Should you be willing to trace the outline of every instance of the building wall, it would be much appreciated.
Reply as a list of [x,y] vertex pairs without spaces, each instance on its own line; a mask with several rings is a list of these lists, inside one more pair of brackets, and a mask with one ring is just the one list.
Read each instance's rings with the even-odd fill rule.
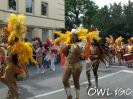
[[[25,9],[25,4],[26,0],[17,0],[17,9],[16,11],[17,13],[21,13],[25,14],[26,18],[25,20],[26,24],[28,27],[32,27],[33,29],[32,37],[37,36],[43,37],[41,38],[43,41],[44,37],[42,35],[43,32],[42,31],[43,27],[45,29],[48,29],[48,34],[50,34],[51,39],[52,37],[51,30],[54,31],[52,30],[63,28],[65,27],[65,21],[64,23],[65,18],[64,13],[64,0],[34,0],[34,4],[33,13],[31,14],[27,14]],[[11,13],[8,9],[8,0],[1,0],[0,7],[0,21],[3,21],[0,24],[5,24],[7,22],[7,18]],[[48,3],[48,15],[46,16],[42,16],[41,13],[41,2],[45,2]]]

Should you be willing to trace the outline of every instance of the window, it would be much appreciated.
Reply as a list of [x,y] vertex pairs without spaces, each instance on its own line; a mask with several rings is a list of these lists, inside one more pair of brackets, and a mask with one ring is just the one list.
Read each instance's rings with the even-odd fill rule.
[[44,2],[42,2],[41,7],[41,15],[43,15],[47,16],[48,12],[47,13],[48,9],[48,3]]
[[42,30],[42,40],[44,41],[48,36],[48,29],[44,28]]
[[8,0],[8,6],[9,10],[14,11],[16,11],[16,0]]
[[27,31],[26,38],[30,41],[32,41],[32,35],[34,28],[32,27],[27,27]]
[[33,11],[33,0],[26,0],[26,13],[32,13]]

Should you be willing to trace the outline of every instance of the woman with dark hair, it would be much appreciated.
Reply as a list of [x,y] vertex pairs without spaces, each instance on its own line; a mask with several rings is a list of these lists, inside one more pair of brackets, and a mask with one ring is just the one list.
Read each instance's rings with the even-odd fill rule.
[[[90,42],[90,48],[88,57],[86,57],[87,62],[86,69],[86,74],[88,82],[87,90],[88,92],[88,89],[92,86],[90,73],[91,69],[93,70],[95,81],[95,85],[97,89],[98,87],[98,75],[97,71],[98,72],[99,65],[102,61],[105,65],[107,63],[105,63],[108,58],[107,59],[108,55],[107,56],[108,52],[108,49],[105,45],[100,43],[99,41],[101,38],[99,37],[99,33],[96,27],[92,25],[90,30],[89,31],[88,35],[90,34],[94,35],[96,32],[96,34],[92,40]],[[96,36],[97,34],[97,38]]]
[[90,72],[92,68],[95,80],[95,85],[97,89],[98,87],[98,76],[97,72],[98,72],[99,65],[102,61],[105,65],[106,64],[106,60],[107,60],[109,56],[108,57],[109,48],[103,44],[102,44],[95,40],[93,40],[93,42],[91,44],[90,50],[90,54],[87,60],[86,73],[86,74],[88,81],[87,92],[88,90],[92,85],[91,81],[91,77]]

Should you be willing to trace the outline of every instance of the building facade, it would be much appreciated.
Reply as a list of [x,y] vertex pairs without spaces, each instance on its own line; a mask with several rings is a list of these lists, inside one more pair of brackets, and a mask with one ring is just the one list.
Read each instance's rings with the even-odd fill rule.
[[64,16],[65,9],[64,4],[64,0],[1,0],[0,3],[0,27],[4,26],[7,22],[7,19],[9,15],[13,12],[23,14],[26,16],[25,21],[28,28],[27,30],[28,32],[25,36],[27,39],[31,41],[32,39],[33,38],[37,36],[41,38],[42,41],[47,37],[49,36],[49,38],[53,38],[54,36],[53,32],[57,29],[60,29],[65,27],[65,14]]

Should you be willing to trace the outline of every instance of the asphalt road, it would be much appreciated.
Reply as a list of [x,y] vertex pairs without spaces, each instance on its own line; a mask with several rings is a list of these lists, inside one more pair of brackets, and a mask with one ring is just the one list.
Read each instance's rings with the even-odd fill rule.
[[[85,71],[85,64],[83,61],[83,70],[80,79],[81,88],[80,93],[80,99],[122,99],[133,99],[133,68],[129,68],[125,66],[123,66],[111,65],[111,66],[107,68],[103,65],[101,65],[98,72],[99,78],[99,87],[100,88],[96,89],[93,87],[90,89],[88,93],[86,92],[87,82]],[[18,81],[18,85],[21,93],[20,99],[66,99],[66,95],[62,84],[62,74],[63,70],[58,64],[55,71],[52,71],[48,69],[47,70],[45,74],[37,74],[36,72],[36,68],[34,67],[28,67],[29,75],[29,77],[21,81]],[[0,81],[0,99],[6,99],[5,96],[6,98],[8,88],[3,84]],[[71,82],[72,88],[72,94],[74,98],[74,90],[73,85]],[[93,74],[94,73],[91,73],[91,78],[94,85]],[[101,90],[103,92],[102,94],[98,92]]]

